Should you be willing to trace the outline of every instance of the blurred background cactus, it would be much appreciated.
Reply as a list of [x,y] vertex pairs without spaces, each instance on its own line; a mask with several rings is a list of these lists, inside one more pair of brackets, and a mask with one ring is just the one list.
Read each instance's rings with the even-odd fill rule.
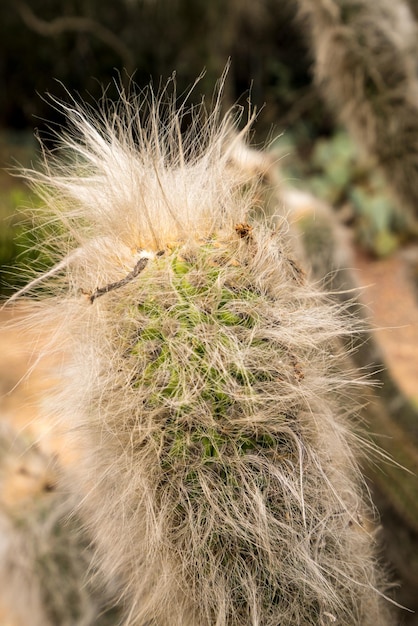
[[343,122],[356,140],[377,161],[404,211],[409,211],[412,217],[416,217],[418,202],[417,188],[414,182],[417,176],[418,116],[417,27],[408,3],[401,0],[394,2],[382,0],[375,2],[352,0],[300,0],[301,13],[307,19],[314,62],[314,76],[324,96],[337,119]]
[[0,563],[1,590],[0,595],[0,616],[3,623],[15,626],[46,626],[58,624],[64,626],[113,625],[117,619],[117,609],[107,611],[105,585],[90,582],[92,548],[75,513],[75,504],[68,495],[58,489],[60,469],[56,459],[46,454],[30,438],[19,433],[4,421],[0,423]]

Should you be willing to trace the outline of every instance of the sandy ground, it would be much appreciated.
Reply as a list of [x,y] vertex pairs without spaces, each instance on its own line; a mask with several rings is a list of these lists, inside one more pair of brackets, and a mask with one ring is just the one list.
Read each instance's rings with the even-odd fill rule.
[[375,335],[382,350],[389,371],[403,392],[413,400],[414,404],[418,405],[418,289],[414,282],[415,263],[418,258],[418,248],[404,249],[386,259],[373,260],[358,252],[355,256],[355,274],[359,283],[363,287],[362,300],[368,306]]
[[56,424],[52,425],[44,405],[47,390],[54,385],[54,373],[59,366],[58,359],[41,359],[42,346],[47,339],[34,331],[30,331],[19,326],[19,322],[27,313],[25,307],[12,311],[6,309],[0,310],[0,420],[7,422],[31,441],[37,442],[45,453],[58,455],[64,464],[72,462],[74,455]]

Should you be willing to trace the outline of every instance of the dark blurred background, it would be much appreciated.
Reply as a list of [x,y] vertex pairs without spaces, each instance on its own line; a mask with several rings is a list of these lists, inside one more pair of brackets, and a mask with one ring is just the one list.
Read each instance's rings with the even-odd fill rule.
[[42,97],[47,93],[65,97],[61,83],[71,91],[77,91],[83,97],[99,98],[105,86],[110,97],[117,96],[113,80],[124,81],[133,74],[135,82],[142,86],[152,80],[158,82],[176,72],[179,93],[188,88],[204,69],[205,74],[194,97],[202,93],[210,95],[229,58],[231,63],[227,85],[227,97],[232,103],[250,90],[252,103],[258,107],[268,104],[260,116],[263,131],[292,115],[298,117],[308,110],[311,117],[317,104],[312,92],[306,43],[295,19],[297,6],[291,1],[210,0],[64,0],[3,0],[0,7],[1,56],[0,71],[3,87],[0,96],[0,124],[2,128],[25,129],[40,125],[42,118],[50,119],[53,113]]

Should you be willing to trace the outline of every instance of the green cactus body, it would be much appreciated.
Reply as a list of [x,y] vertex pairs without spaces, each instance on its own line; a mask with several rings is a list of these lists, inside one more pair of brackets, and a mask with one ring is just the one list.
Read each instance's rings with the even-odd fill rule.
[[[133,341],[126,330],[126,365],[133,374],[131,384],[148,406],[162,411],[161,430],[156,438],[162,451],[162,462],[171,466],[181,462],[187,467],[195,463],[221,461],[224,453],[241,455],[247,451],[275,447],[276,439],[263,430],[262,423],[254,427],[250,418],[256,409],[258,393],[271,393],[277,383],[287,377],[295,383],[303,376],[282,344],[263,336],[263,329],[269,322],[265,317],[271,305],[271,295],[260,293],[249,277],[247,267],[230,256],[231,248],[240,253],[238,240],[233,240],[223,249],[213,243],[173,250],[156,260],[141,280],[139,304],[130,306]],[[152,294],[154,283],[165,284],[159,298]],[[285,426],[291,418],[277,414],[277,427]],[[258,355],[254,360],[256,366],[250,367],[246,362],[251,363],[254,351]],[[237,420],[231,419],[235,411]],[[264,359],[260,363],[260,351]],[[195,380],[195,389],[190,388]]]
[[373,558],[373,541],[361,521],[370,511],[363,499],[361,478],[354,458],[359,442],[351,432],[341,397],[351,404],[351,381],[340,371],[338,339],[352,332],[335,306],[308,284],[288,250],[285,220],[271,224],[255,206],[256,184],[230,163],[231,120],[210,116],[203,129],[179,143],[178,132],[184,111],[173,111],[169,123],[160,126],[155,101],[151,97],[150,123],[144,128],[126,105],[104,127],[79,113],[72,118],[83,138],[66,138],[65,145],[85,160],[84,176],[31,176],[50,188],[50,205],[54,211],[58,199],[80,248],[66,256],[66,275],[49,280],[55,297],[42,301],[36,323],[58,324],[57,338],[66,345],[67,361],[54,401],[60,420],[68,421],[80,444],[79,480],[71,485],[81,498],[81,511],[98,548],[99,563],[108,578],[118,583],[128,610],[125,624],[167,626],[268,626],[337,624],[347,626],[384,623],[386,610],[375,587],[381,583]]
[[[363,624],[370,600],[368,587],[347,585],[346,575],[363,582],[374,573],[370,560],[363,558],[371,539],[361,527],[364,509],[359,495],[349,487],[357,471],[346,440],[350,438],[332,400],[340,375],[335,364],[335,339],[343,330],[336,311],[305,283],[294,262],[284,253],[282,236],[257,224],[243,238],[234,226],[207,239],[167,245],[159,255],[152,255],[138,278],[97,298],[91,305],[79,298],[77,305],[87,308],[91,328],[97,328],[97,319],[111,320],[112,328],[104,348],[87,335],[83,341],[96,343],[91,364],[103,364],[94,388],[103,389],[100,399],[93,394],[84,410],[90,432],[105,445],[92,452],[107,483],[95,487],[95,499],[113,492],[115,499],[107,501],[106,514],[117,520],[122,536],[133,537],[129,556],[120,545],[116,550],[107,543],[118,544],[101,517],[104,511],[92,511],[99,536],[106,527],[104,555],[106,571],[124,553],[118,575],[125,576],[125,594],[136,596],[145,579],[154,581],[140,594],[135,625],[154,618],[158,624],[236,624],[298,624],[326,624],[327,614],[342,624]],[[110,449],[113,453],[111,476],[107,476]],[[122,503],[118,485],[126,485]],[[112,387],[108,382],[110,368],[115,378]],[[154,593],[156,597],[150,608],[147,602]],[[331,315],[324,323],[324,309]]]

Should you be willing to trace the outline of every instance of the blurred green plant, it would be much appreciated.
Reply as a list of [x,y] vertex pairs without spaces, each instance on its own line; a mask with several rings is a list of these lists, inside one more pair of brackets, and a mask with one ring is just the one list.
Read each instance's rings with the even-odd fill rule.
[[[24,286],[29,278],[35,273],[52,265],[53,261],[48,252],[47,245],[43,249],[39,248],[39,242],[48,240],[52,226],[37,226],[35,231],[32,214],[41,210],[40,201],[25,183],[9,174],[3,169],[0,173],[0,297],[8,297],[17,289]],[[12,161],[16,162],[23,167],[29,166],[36,156],[37,145],[31,133],[16,133],[3,131],[0,135],[0,163],[10,166]]]
[[35,199],[32,193],[16,182],[11,188],[0,191],[0,219],[1,223],[0,236],[0,295],[5,296],[10,295],[15,289],[24,285],[28,276],[28,269],[45,267],[45,255],[35,248],[35,237],[32,227],[32,221],[24,207],[34,207]]
[[286,180],[290,180],[292,185],[307,189],[337,210],[344,210],[354,229],[356,240],[362,248],[375,256],[381,257],[392,253],[408,235],[406,222],[397,209],[384,178],[374,162],[363,155],[345,131],[339,129],[333,136],[320,138],[312,142],[303,130],[293,133],[286,133],[285,149],[279,144],[279,150],[287,155],[281,162]]

